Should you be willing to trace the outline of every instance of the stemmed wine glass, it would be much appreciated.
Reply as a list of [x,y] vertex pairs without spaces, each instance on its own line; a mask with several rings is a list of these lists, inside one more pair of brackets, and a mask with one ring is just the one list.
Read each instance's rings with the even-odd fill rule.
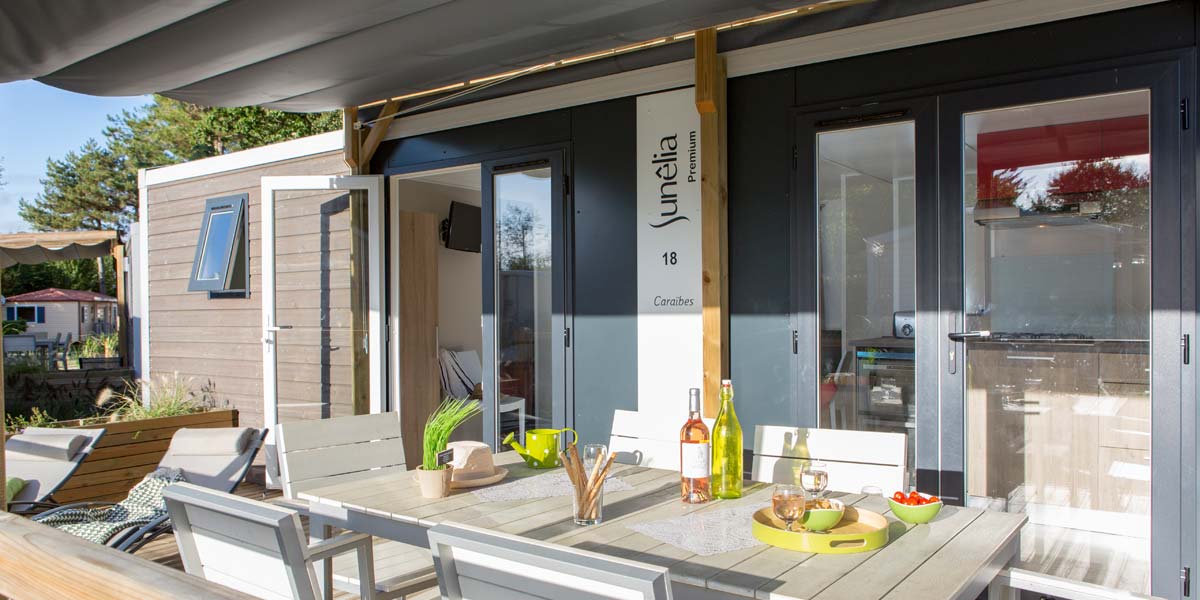
[[807,464],[801,474],[801,486],[809,493],[816,497],[820,497],[825,490],[828,484],[828,475],[825,463],[817,462],[812,462]]
[[780,485],[775,488],[772,498],[772,508],[775,516],[785,522],[787,531],[792,531],[794,523],[801,519],[805,511],[806,498],[804,490],[798,486],[788,485]]

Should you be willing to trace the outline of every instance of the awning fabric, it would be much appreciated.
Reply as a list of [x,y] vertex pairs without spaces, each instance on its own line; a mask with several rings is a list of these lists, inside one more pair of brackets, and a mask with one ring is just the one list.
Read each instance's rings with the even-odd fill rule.
[[0,269],[6,268],[19,264],[38,264],[46,262],[101,257],[111,254],[113,245],[118,243],[117,231],[84,231],[76,232],[23,233],[0,235]]
[[507,71],[813,3],[817,0],[326,0],[6,0],[0,3],[0,82],[32,78],[66,90],[100,96],[159,94],[208,106],[260,105],[283,110],[307,112],[357,105]]

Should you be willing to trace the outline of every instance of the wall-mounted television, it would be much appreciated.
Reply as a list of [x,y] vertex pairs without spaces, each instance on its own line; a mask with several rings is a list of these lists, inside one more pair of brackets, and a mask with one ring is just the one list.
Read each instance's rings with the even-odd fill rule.
[[460,202],[454,201],[450,204],[449,217],[442,223],[442,236],[445,246],[449,249],[480,253],[481,249],[481,211],[480,207]]

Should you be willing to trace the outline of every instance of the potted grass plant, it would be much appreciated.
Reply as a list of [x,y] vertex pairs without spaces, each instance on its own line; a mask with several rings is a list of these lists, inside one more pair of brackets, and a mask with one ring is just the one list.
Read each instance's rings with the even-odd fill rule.
[[439,462],[439,455],[446,450],[449,439],[454,430],[469,419],[481,413],[480,402],[466,398],[446,398],[430,416],[424,428],[422,464],[418,467],[416,476],[423,496],[427,498],[439,498],[448,496],[452,474],[450,465]]

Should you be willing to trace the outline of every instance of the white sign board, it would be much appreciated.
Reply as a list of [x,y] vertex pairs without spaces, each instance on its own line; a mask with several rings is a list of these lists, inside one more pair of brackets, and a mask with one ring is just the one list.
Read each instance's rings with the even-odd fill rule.
[[695,107],[694,87],[639,97],[637,101],[637,190],[638,410],[649,418],[662,418],[665,424],[682,423],[687,416],[688,388],[702,388],[702,277],[701,248],[700,117]]

